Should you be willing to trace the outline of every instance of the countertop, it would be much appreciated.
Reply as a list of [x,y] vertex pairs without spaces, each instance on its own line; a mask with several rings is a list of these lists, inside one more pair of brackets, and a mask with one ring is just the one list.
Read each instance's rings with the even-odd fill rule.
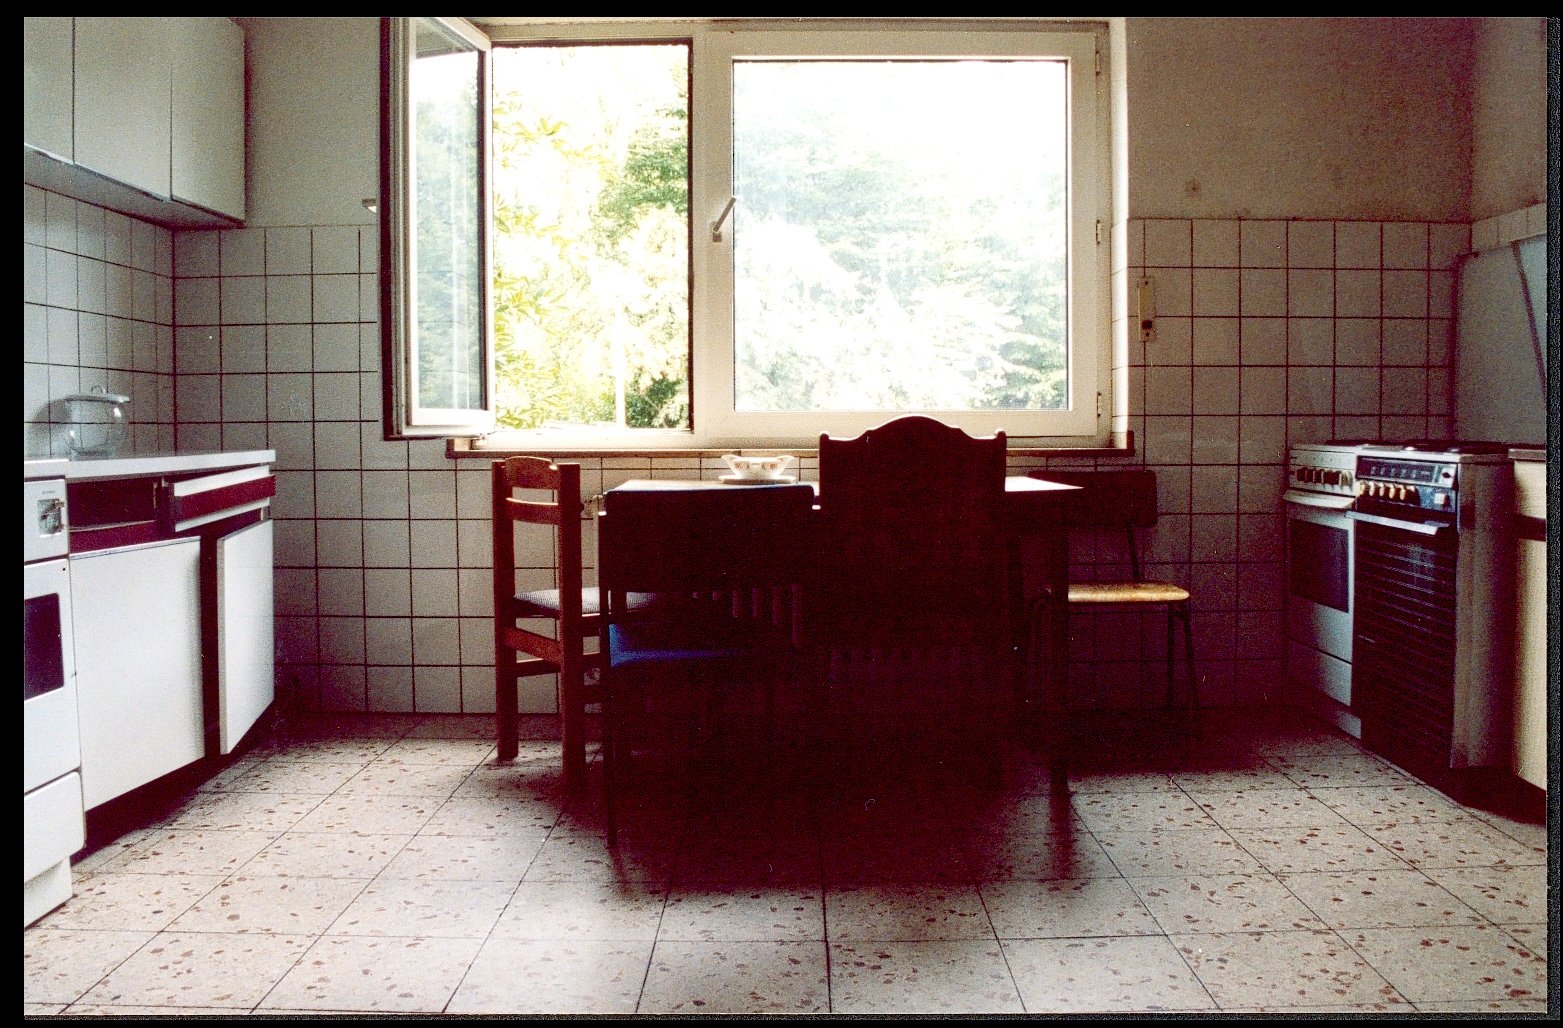
[[1548,458],[1548,452],[1545,448],[1537,447],[1516,447],[1509,450],[1509,457],[1516,461],[1525,461],[1546,462]]
[[80,459],[68,461],[64,475],[68,481],[81,481],[132,478],[224,470],[275,463],[275,449],[241,451],[204,451],[170,454],[128,455],[119,457]]

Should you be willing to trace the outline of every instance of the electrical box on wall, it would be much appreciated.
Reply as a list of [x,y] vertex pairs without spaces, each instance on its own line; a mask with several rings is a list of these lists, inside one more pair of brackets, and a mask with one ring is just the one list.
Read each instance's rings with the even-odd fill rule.
[[1154,280],[1149,277],[1142,277],[1137,284],[1137,301],[1139,324],[1139,338],[1141,342],[1147,343],[1155,341],[1155,293]]

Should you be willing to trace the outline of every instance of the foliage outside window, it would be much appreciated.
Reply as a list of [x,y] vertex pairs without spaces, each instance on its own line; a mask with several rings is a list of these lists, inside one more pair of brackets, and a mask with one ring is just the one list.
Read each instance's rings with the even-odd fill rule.
[[930,413],[974,431],[1002,428],[1015,438],[1100,435],[1096,406],[1106,355],[1105,159],[1092,34],[763,32],[696,27],[682,38],[648,41],[643,31],[623,41],[570,38],[496,40],[493,45],[491,234],[492,394],[484,399],[496,426],[557,445],[803,445],[823,431],[847,435],[900,412]]

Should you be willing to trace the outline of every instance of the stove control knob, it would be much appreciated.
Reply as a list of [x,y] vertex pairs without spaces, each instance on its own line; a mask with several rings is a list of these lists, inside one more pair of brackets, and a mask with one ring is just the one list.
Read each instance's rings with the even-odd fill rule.
[[1432,500],[1433,504],[1438,507],[1448,507],[1450,504],[1450,496],[1447,492],[1440,491],[1433,493]]
[[1349,489],[1352,488],[1354,476],[1352,472],[1348,471],[1341,472],[1341,484]]
[[1356,495],[1363,496],[1368,494],[1369,483],[1358,481],[1355,489]]

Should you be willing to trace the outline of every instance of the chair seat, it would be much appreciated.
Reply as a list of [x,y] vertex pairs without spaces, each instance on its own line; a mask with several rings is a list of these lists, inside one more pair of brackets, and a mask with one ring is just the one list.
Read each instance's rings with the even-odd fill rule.
[[1162,604],[1187,602],[1191,594],[1184,588],[1169,582],[1151,581],[1127,581],[1121,582],[1106,581],[1102,582],[1071,582],[1068,588],[1068,601],[1072,604]]
[[[517,617],[533,617],[556,618],[560,616],[561,610],[560,589],[525,591],[515,597]],[[582,601],[581,611],[583,615],[594,615],[600,612],[599,589],[595,586],[586,586],[581,589]],[[655,598],[653,593],[629,593],[628,598],[629,609],[634,610],[647,608]]]
[[754,656],[776,641],[778,631],[767,623],[737,620],[720,616],[675,621],[648,621],[619,623],[609,627],[611,667],[616,670],[638,667],[745,660]]

